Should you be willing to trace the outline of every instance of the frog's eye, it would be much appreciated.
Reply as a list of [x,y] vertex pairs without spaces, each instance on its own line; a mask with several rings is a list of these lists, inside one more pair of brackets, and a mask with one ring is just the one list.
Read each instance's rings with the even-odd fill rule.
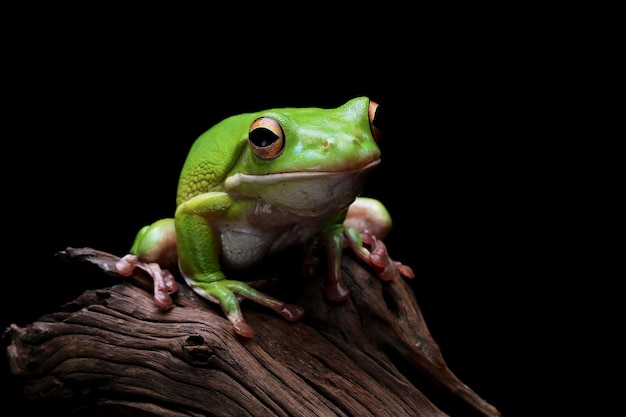
[[368,110],[370,126],[371,132],[375,141],[377,141],[382,137],[383,133],[380,128],[381,124],[380,107],[376,102],[370,101]]
[[266,117],[260,117],[254,121],[250,127],[248,137],[248,141],[253,152],[259,157],[263,159],[272,159],[279,155],[284,147],[285,141],[284,133],[280,125],[276,120]]

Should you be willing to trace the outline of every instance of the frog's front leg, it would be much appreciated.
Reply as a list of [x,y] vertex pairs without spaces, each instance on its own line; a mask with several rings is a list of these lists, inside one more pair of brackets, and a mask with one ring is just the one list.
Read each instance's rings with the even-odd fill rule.
[[241,311],[239,298],[238,296],[251,300],[259,304],[267,307],[279,313],[286,319],[290,321],[297,321],[303,316],[304,310],[299,306],[285,303],[255,289],[246,283],[234,280],[227,280],[225,276],[220,271],[213,274],[206,275],[200,280],[196,278],[195,279],[183,274],[188,285],[198,294],[207,299],[220,305],[227,319],[233,324],[233,328],[236,333],[245,337],[250,337],[254,336],[254,330],[245,320]]
[[199,195],[181,204],[177,209],[175,219],[179,266],[184,279],[197,294],[220,305],[226,316],[231,322],[236,333],[245,337],[253,337],[254,331],[245,321],[240,307],[238,295],[274,310],[290,321],[299,320],[305,312],[301,307],[285,303],[255,289],[244,282],[226,279],[220,265],[221,240],[220,231],[211,223],[219,219],[236,218],[243,214],[235,212],[239,210],[227,193],[211,192]]
[[394,260],[390,257],[382,240],[387,234],[391,228],[391,219],[387,210],[378,200],[360,197],[349,207],[342,222],[327,227],[313,244],[305,249],[309,252],[305,253],[305,271],[312,271],[317,263],[317,259],[311,256],[312,248],[319,246],[323,247],[326,252],[328,267],[328,279],[325,291],[326,298],[335,301],[342,301],[348,297],[349,291],[343,282],[341,274],[341,256],[345,248],[351,248],[358,257],[370,266],[381,279],[388,280],[401,276],[408,278],[414,278],[414,273],[410,267]]

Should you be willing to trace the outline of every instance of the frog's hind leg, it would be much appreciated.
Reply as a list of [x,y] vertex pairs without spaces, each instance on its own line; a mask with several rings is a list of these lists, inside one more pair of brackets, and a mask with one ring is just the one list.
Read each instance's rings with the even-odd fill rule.
[[154,289],[154,301],[161,308],[166,310],[173,307],[173,301],[170,294],[178,291],[178,285],[174,276],[170,272],[170,268],[177,268],[176,234],[173,218],[164,218],[140,229],[135,238],[129,254],[121,258],[115,265],[116,272],[123,276],[129,277],[136,268],[143,270],[153,279]]
[[168,269],[164,269],[157,263],[140,261],[136,255],[128,254],[121,258],[116,264],[116,272],[123,276],[127,277],[131,275],[136,267],[141,269],[150,275],[153,279],[154,291],[154,301],[156,305],[165,310],[170,310],[173,306],[173,301],[170,294],[174,293],[178,291],[178,285],[175,278]]

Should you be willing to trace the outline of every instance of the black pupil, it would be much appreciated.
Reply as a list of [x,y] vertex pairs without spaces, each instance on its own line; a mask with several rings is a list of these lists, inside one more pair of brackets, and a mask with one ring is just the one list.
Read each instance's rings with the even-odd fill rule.
[[383,131],[385,131],[387,127],[386,121],[387,121],[386,111],[384,111],[382,106],[378,106],[376,109],[372,122],[373,125],[377,128]]
[[270,145],[276,141],[278,137],[275,133],[268,129],[263,127],[259,127],[250,132],[249,139],[255,146],[260,147],[266,147]]

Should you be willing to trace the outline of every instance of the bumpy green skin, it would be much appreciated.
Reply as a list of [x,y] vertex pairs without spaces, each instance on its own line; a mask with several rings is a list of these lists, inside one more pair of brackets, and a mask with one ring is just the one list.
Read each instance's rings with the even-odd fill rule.
[[[367,176],[380,159],[380,151],[372,132],[369,110],[371,105],[368,98],[360,96],[335,109],[303,108],[275,109],[230,117],[217,124],[198,138],[192,146],[181,172],[177,195],[177,208],[173,218],[163,219],[143,228],[138,234],[131,250],[141,262],[158,264],[164,268],[176,268],[176,261],[185,280],[200,295],[219,304],[239,334],[250,337],[253,333],[241,315],[237,294],[272,308],[290,319],[298,319],[302,312],[268,296],[239,281],[228,280],[224,272],[226,268],[247,268],[270,254],[297,244],[322,242],[338,268],[345,236],[361,250],[363,245],[358,232],[344,233],[347,227],[342,224],[349,206],[362,191]],[[268,159],[257,156],[248,140],[250,127],[258,117],[268,117],[278,122],[284,133],[284,147],[277,156]],[[383,206],[376,202],[373,209],[380,213],[371,217],[387,231],[392,222]]]

